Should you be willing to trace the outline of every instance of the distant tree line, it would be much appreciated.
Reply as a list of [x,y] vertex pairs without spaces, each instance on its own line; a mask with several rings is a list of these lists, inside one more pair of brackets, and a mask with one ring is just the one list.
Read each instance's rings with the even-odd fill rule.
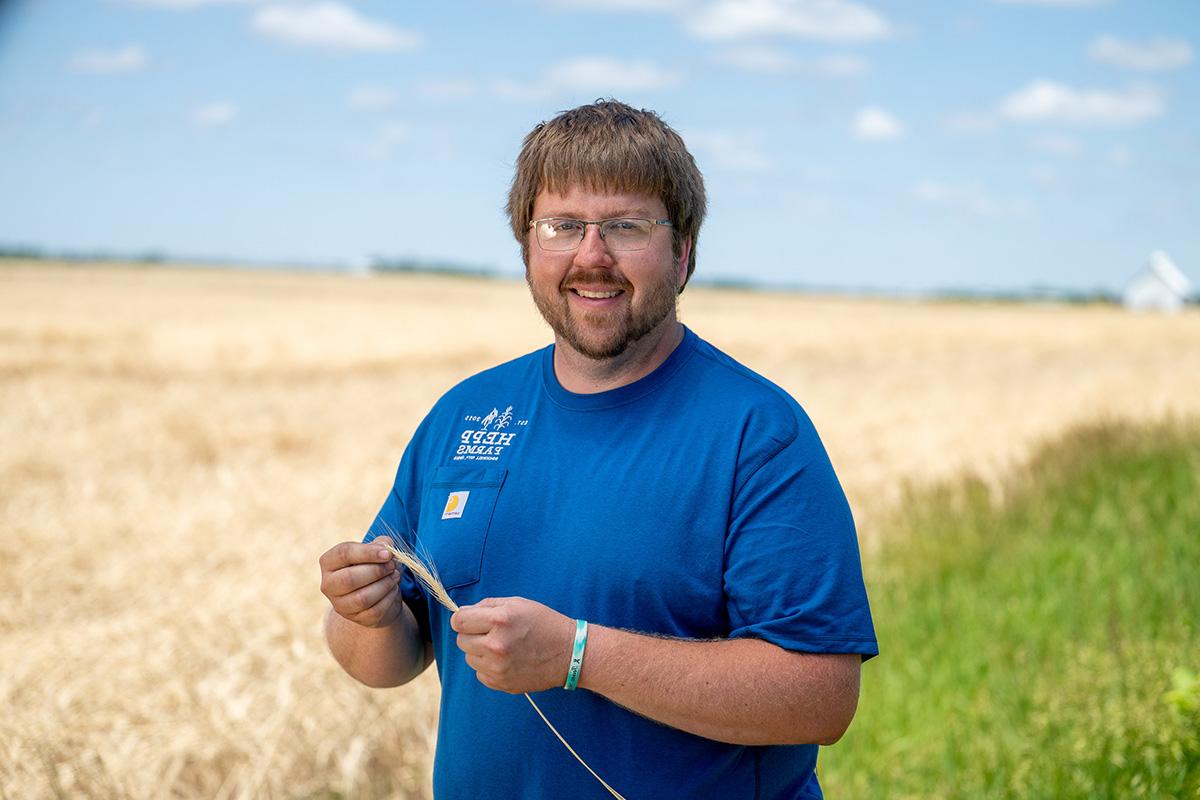
[[[1104,287],[1096,287],[1080,289],[1039,285],[1012,289],[949,287],[915,291],[905,289],[789,282],[764,284],[737,278],[698,278],[692,284],[713,288],[746,291],[784,291],[808,294],[887,298],[906,297],[941,301],[1026,303],[1033,302],[1076,304],[1115,304],[1121,302],[1121,293]],[[1192,301],[1200,302],[1199,294]]]
[[163,251],[151,250],[138,253],[130,253],[107,250],[61,250],[53,251],[33,245],[0,243],[0,259],[45,260],[76,262],[116,262],[158,264],[164,263],[169,259]]
[[[971,302],[1049,302],[1073,304],[1116,304],[1121,302],[1121,293],[1104,287],[1079,289],[1041,285],[1015,289],[982,289],[953,287],[915,293],[881,288],[791,283],[765,284],[742,278],[713,277],[696,279],[693,283],[714,288],[750,291],[789,291],[801,293],[886,297],[911,295],[928,299]],[[133,253],[104,250],[65,250],[53,251],[33,245],[0,243],[0,259],[23,260],[46,260],[72,262],[109,262],[145,264],[188,263],[223,264],[230,266],[257,266],[247,262],[216,258],[190,259],[173,259],[159,249]],[[457,276],[494,278],[501,274],[495,269],[456,262],[397,257],[374,256],[366,261],[366,270],[379,274],[437,274]],[[1185,300],[1192,305],[1200,304],[1200,289]],[[346,269],[332,264],[328,269]]]
[[459,276],[482,277],[496,277],[499,273],[494,269],[446,261],[433,261],[405,258],[373,257],[369,262],[369,268],[372,272],[383,273],[433,273]]
[[1026,288],[998,290],[949,289],[931,293],[934,298],[948,300],[1014,302],[1042,302],[1076,304],[1119,304],[1122,298],[1120,292],[1101,287],[1080,289],[1037,285]]
[[[78,263],[93,262],[152,264],[202,264],[252,268],[273,267],[294,267],[335,271],[354,271],[356,267],[343,264],[308,264],[281,262],[269,264],[215,257],[173,257],[160,250],[150,250],[132,253],[105,249],[83,250],[50,250],[36,245],[0,243],[0,259],[54,261]],[[376,256],[358,264],[358,268],[375,273],[429,273],[477,277],[496,277],[499,273],[496,269],[453,262]]]

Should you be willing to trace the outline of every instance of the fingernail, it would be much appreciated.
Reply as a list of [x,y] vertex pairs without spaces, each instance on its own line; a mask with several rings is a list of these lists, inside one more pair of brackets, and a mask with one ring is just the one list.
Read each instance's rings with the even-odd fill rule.
[[377,556],[382,559],[386,559],[390,558],[390,553],[385,549],[381,549],[377,552]]

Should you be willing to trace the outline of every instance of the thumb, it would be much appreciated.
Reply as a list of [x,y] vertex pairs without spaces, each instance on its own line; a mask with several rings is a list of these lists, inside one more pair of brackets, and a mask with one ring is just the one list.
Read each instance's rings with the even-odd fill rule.
[[[384,536],[377,536],[368,543],[368,544],[391,548],[395,546],[391,538]],[[391,553],[387,551],[382,551],[376,550],[377,558],[381,561],[386,562],[390,561],[393,557]]]
[[457,611],[452,614],[451,619],[451,623],[453,627],[455,618],[460,616],[464,612],[469,612],[481,609],[492,608],[502,605],[501,601],[495,598],[485,598],[471,604],[460,605]]

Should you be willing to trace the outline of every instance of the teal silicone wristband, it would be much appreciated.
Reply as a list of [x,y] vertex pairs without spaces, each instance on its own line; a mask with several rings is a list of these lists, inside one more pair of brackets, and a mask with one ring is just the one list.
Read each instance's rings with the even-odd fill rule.
[[576,630],[572,654],[566,681],[563,688],[569,691],[576,690],[581,669],[584,652],[587,640],[588,624],[585,620],[576,619]]

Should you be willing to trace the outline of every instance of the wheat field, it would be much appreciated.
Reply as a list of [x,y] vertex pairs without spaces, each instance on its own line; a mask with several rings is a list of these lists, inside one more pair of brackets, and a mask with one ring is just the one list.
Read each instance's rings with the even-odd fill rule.
[[[387,492],[401,450],[425,411],[443,391],[472,372],[545,344],[550,338],[520,283],[412,275],[369,278],[224,270],[8,262],[0,267],[0,775],[1,797],[427,797],[438,700],[432,670],[411,687],[367,691],[342,674],[323,647],[317,556],[331,544],[360,536]],[[1171,317],[1130,314],[1116,308],[867,300],[692,288],[683,296],[681,315],[698,333],[792,392],[814,418],[856,510],[870,574],[870,547],[887,534],[881,523],[906,489],[971,469],[987,478],[1017,468],[1036,443],[1072,424],[1104,417],[1143,419],[1200,411],[1200,312]]]

